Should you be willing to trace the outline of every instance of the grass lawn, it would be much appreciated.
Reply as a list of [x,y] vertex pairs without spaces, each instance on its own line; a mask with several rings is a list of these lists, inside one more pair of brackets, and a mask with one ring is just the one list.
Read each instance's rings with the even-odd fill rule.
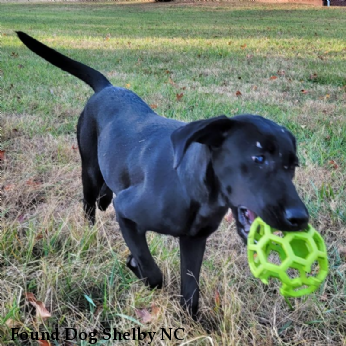
[[[346,37],[346,8],[316,8],[293,5],[270,5],[249,3],[165,4],[143,3],[7,3],[0,3],[1,37],[2,125],[2,229],[0,235],[0,345],[28,345],[19,341],[11,342],[8,326],[18,327],[22,331],[51,331],[57,328],[74,327],[87,332],[108,327],[125,332],[142,324],[141,331],[158,331],[162,328],[184,328],[183,339],[188,345],[346,345]],[[116,85],[131,88],[163,116],[189,121],[224,114],[231,116],[245,112],[263,115],[288,127],[298,138],[301,166],[294,181],[309,209],[312,223],[326,239],[331,271],[324,284],[311,296],[289,300],[289,304],[279,295],[277,282],[267,286],[252,277],[247,264],[246,250],[236,234],[234,224],[225,223],[209,239],[201,276],[200,322],[196,323],[182,313],[179,304],[179,253],[176,239],[148,234],[151,250],[165,276],[165,287],[159,291],[150,291],[124,266],[128,252],[114,218],[114,209],[99,214],[96,226],[90,229],[83,220],[81,201],[80,163],[75,133],[78,116],[92,91],[80,81],[47,63],[24,47],[16,37],[13,30],[22,30],[60,51],[101,71]],[[42,322],[26,295],[31,292],[52,314]],[[150,345],[181,345],[183,341],[156,338]],[[114,341],[106,344],[143,345],[137,341]],[[87,339],[80,345],[90,345]]]

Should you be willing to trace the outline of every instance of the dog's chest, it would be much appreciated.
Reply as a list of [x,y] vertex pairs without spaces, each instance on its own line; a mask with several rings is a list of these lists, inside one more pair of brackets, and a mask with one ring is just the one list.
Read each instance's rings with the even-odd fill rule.
[[227,211],[227,207],[221,207],[219,206],[215,207],[208,205],[200,205],[199,203],[192,201],[190,207],[189,213],[188,214],[187,227],[186,231],[188,235],[193,236],[208,236],[218,229],[223,217]]

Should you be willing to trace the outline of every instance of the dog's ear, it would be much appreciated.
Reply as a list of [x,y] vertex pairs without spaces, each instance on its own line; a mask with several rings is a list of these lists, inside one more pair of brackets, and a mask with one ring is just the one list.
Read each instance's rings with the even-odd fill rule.
[[179,128],[172,133],[171,138],[174,154],[174,170],[178,167],[182,160],[188,148],[192,142],[196,142],[207,145],[211,147],[219,147],[225,139],[225,134],[231,127],[234,122],[229,118],[223,115],[209,119],[196,121],[187,124]]
[[288,134],[292,141],[295,153],[297,152],[297,144],[295,136],[289,131],[287,131]]

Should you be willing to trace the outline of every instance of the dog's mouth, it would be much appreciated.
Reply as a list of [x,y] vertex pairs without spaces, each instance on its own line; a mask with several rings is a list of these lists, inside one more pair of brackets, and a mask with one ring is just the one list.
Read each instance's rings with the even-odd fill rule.
[[254,212],[247,208],[243,206],[239,206],[237,212],[238,210],[238,222],[239,228],[238,230],[246,240],[247,239],[251,226],[253,222],[257,216]]

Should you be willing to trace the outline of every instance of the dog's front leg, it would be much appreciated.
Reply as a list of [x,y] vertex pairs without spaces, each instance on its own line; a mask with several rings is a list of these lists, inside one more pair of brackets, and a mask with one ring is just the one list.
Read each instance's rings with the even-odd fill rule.
[[144,280],[145,284],[151,288],[162,288],[163,278],[161,271],[155,262],[150,252],[146,239],[145,233],[139,232],[135,223],[130,220],[117,215],[118,222],[125,241],[131,252],[128,258],[127,263],[128,268],[130,268],[138,278]]
[[182,236],[180,239],[180,248],[181,270],[181,304],[186,307],[195,320],[198,309],[199,291],[199,278],[206,242],[206,237],[190,237]]

